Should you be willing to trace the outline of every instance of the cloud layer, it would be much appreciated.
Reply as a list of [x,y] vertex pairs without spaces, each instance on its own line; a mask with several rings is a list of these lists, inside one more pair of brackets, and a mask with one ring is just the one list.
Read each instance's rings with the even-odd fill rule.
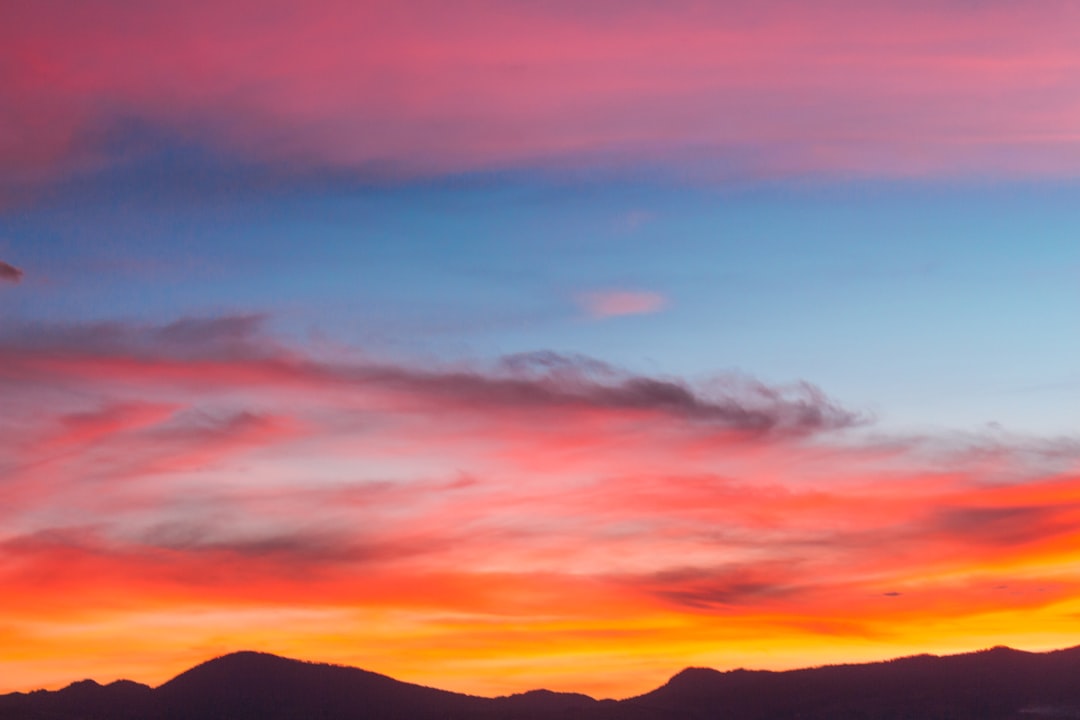
[[166,154],[178,146],[230,157],[239,166],[264,165],[264,176],[333,170],[385,178],[528,167],[666,168],[673,177],[719,178],[817,173],[903,176],[988,174],[1074,176],[1080,166],[1076,105],[1080,60],[1072,30],[1079,20],[1074,2],[1055,0],[1037,4],[829,0],[812,7],[787,0],[760,2],[511,3],[487,0],[454,7],[428,0],[312,3],[233,0],[138,5],[94,0],[73,11],[53,3],[9,2],[0,14],[0,100],[10,110],[0,121],[0,165],[8,191]]
[[[0,634],[32,650],[33,662],[0,662],[12,688],[67,679],[66,663],[89,657],[119,673],[145,647],[151,681],[212,652],[245,646],[352,662],[419,681],[490,678],[461,688],[494,693],[519,688],[510,662],[530,671],[527,682],[623,695],[652,686],[678,663],[794,665],[833,657],[880,657],[907,651],[979,646],[991,641],[1057,645],[1075,631],[1077,580],[1070,574],[1080,525],[1080,477],[1075,443],[1027,444],[1015,439],[874,438],[859,431],[867,419],[840,407],[809,385],[774,388],[743,377],[721,377],[705,388],[677,379],[634,375],[595,360],[546,352],[509,357],[487,366],[424,367],[351,356],[316,358],[267,336],[257,316],[181,320],[167,325],[23,326],[0,333],[0,384],[7,408],[0,422],[0,585]],[[603,678],[603,684],[582,686],[580,677]]]

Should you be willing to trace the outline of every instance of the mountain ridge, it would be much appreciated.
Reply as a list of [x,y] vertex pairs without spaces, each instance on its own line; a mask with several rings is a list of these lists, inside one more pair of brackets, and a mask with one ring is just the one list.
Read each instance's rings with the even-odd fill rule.
[[1041,718],[1080,718],[1080,646],[1038,653],[998,646],[974,652],[942,656],[923,654],[870,663],[829,665],[781,671],[687,667],[650,692],[620,700],[599,700],[580,693],[563,693],[540,689],[495,698],[470,695],[409,683],[359,668],[293,659],[254,651],[241,651],[206,660],[154,688],[125,679],[102,685],[93,680],[79,680],[59,690],[0,695],[0,720],[391,720],[701,720],[723,716],[727,720],[823,720],[827,718],[975,720],[1037,720]]

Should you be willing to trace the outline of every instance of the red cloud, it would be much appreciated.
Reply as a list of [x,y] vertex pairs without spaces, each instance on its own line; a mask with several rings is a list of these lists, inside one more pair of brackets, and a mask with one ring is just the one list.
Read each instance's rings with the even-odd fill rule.
[[0,261],[0,282],[7,281],[5,282],[19,283],[23,278],[24,274],[23,270],[3,261]]

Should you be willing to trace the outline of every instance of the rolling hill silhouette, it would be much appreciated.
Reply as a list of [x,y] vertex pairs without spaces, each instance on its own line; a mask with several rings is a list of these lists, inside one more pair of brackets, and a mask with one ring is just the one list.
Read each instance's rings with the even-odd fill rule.
[[40,691],[0,696],[0,720],[712,720],[1030,720],[1080,718],[1080,647],[1046,653],[1029,653],[1003,648],[946,657],[924,655],[871,664],[830,666],[782,672],[736,670],[724,672],[700,668],[685,669],[656,690],[631,699],[599,701],[584,695],[541,690],[499,698],[476,697],[407,683],[356,668],[311,663],[254,652],[239,652],[200,664],[156,688],[124,680],[103,686],[89,679],[54,692]]

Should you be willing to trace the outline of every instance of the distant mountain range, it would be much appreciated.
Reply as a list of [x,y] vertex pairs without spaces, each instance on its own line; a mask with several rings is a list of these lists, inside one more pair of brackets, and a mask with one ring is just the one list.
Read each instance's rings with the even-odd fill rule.
[[871,664],[830,666],[782,672],[736,670],[727,672],[698,668],[683,669],[663,686],[641,696],[618,701],[540,690],[499,698],[476,697],[400,682],[392,678],[355,668],[305,662],[254,652],[238,652],[199,665],[156,688],[124,680],[104,686],[87,679],[57,691],[38,691],[0,696],[0,720],[871,720],[1049,720],[1080,717],[1080,647],[1045,653],[1028,653],[1001,647],[969,654],[940,657],[924,655]]

